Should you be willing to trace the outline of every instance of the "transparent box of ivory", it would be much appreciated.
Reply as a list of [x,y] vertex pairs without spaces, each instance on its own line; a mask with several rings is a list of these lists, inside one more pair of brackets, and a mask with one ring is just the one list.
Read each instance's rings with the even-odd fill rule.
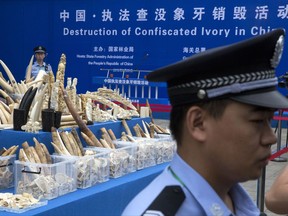
[[115,146],[121,147],[126,146],[133,145],[136,150],[136,166],[137,170],[138,170],[166,162],[171,161],[176,150],[176,146],[175,142],[170,135],[162,135],[160,136],[156,136],[155,138],[151,138],[133,137],[134,141],[124,141],[118,140],[114,141]]
[[136,155],[135,153],[136,165],[136,170],[144,169],[145,168],[156,165],[155,140],[153,139],[145,138],[133,137],[134,141],[127,141],[115,140],[114,143],[118,148],[130,146],[135,149]]
[[12,155],[8,156],[0,156],[0,189],[10,188],[14,186],[14,162],[16,158],[16,155]]
[[32,194],[34,198],[39,199],[46,199],[50,200],[76,190],[77,188],[76,171],[74,166],[75,160],[66,158],[62,158],[52,155],[51,154],[52,163],[50,164],[33,163],[29,162],[24,162],[17,160],[15,162],[15,193],[18,194],[27,193]]
[[135,150],[137,150],[132,146],[123,146],[125,147],[106,148],[96,147],[92,147],[86,148],[97,152],[97,154],[106,152],[107,154],[108,152],[109,164],[109,170],[110,178],[117,178],[132,172],[136,171],[136,154]]
[[77,188],[84,189],[92,186],[109,180],[109,163],[108,152],[97,153],[94,151],[84,148],[85,152],[85,156],[66,156],[54,155],[57,157],[71,158],[74,159],[73,167],[75,168],[77,175],[76,173],[77,183]]
[[176,151],[176,142],[172,137],[171,135],[165,134],[156,134],[154,139],[156,140],[155,145],[156,163],[159,164],[171,161]]

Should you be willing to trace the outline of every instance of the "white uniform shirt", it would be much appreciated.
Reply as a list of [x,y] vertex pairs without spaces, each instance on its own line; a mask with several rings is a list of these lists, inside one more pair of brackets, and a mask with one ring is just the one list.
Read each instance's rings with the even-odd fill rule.
[[[122,214],[124,216],[132,216],[141,215],[148,207],[163,189],[166,185],[178,185],[182,187],[186,197],[176,215],[181,216],[191,215],[204,216],[232,216],[233,214],[219,197],[214,190],[202,176],[201,176],[176,154],[170,164],[171,168],[180,180],[176,179],[168,168],[168,167],[157,177],[143,190],[131,201]],[[237,216],[259,216],[260,212],[254,202],[241,185],[237,184],[230,191],[233,200],[236,213]],[[184,182],[185,188],[180,182]]]
[[53,69],[51,68],[50,64],[46,64],[45,61],[41,67],[37,62],[34,62],[32,66],[31,73],[31,77],[37,78],[36,77],[38,74],[40,70],[42,70],[46,72],[47,73]]

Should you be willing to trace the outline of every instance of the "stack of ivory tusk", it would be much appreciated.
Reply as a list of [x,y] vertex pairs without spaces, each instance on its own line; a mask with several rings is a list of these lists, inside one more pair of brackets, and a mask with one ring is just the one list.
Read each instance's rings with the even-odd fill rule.
[[[112,108],[113,112],[113,116],[114,116],[118,119],[130,119],[133,117],[139,117],[139,113],[137,109],[132,103],[129,99],[119,93],[119,89],[117,90],[115,89],[114,91],[105,87],[103,88],[98,88],[96,92],[86,92],[88,93],[82,95],[84,98],[92,100],[94,103],[97,102],[102,104],[106,107]],[[122,105],[123,107],[119,106]]]
[[5,156],[10,156],[14,154],[15,154],[15,153],[17,150],[19,146],[18,145],[14,145],[9,148],[7,150],[5,147],[0,150],[0,156],[4,157]]
[[46,144],[40,143],[34,136],[33,140],[35,144],[35,148],[34,146],[29,146],[28,142],[26,140],[23,144],[22,142],[22,147],[19,151],[19,160],[23,162],[39,163],[46,164],[51,164],[52,162],[52,160],[48,150],[45,145]]
[[71,132],[65,131],[59,131],[55,128],[53,127],[51,131],[52,135],[52,140],[51,144],[52,144],[56,153],[60,155],[67,155],[80,156],[84,156],[85,154],[83,146],[75,128],[72,128]]
[[[21,103],[22,98],[30,89],[34,89],[36,92],[28,112],[27,126],[23,127],[25,131],[36,132],[41,128],[41,110],[49,108],[62,112],[60,127],[63,129],[79,126],[80,130],[84,133],[83,138],[92,144],[98,146],[103,146],[99,140],[95,139],[87,129],[83,128],[83,124],[86,124],[97,121],[106,121],[128,119],[135,117],[139,117],[139,111],[126,96],[119,93],[119,89],[112,90],[105,88],[98,88],[96,92],[88,92],[85,94],[78,95],[76,86],[78,81],[77,78],[68,77],[66,87],[64,87],[65,72],[66,66],[66,56],[62,53],[58,66],[56,78],[51,70],[47,75],[44,71],[41,71],[34,80],[31,76],[31,70],[33,62],[33,55],[30,59],[26,75],[26,80],[17,82],[7,65],[0,59],[0,63],[6,73],[9,80],[4,78],[0,72],[0,94],[6,100],[6,104],[0,101],[0,128],[5,128],[7,124],[11,126],[13,122],[13,112],[14,108],[18,108]],[[71,105],[78,114],[76,118],[67,104],[65,97],[69,98]],[[99,104],[103,105],[101,111]],[[78,116],[81,120],[80,126],[78,118]],[[150,106],[148,111],[151,111]]]
[[115,144],[114,146],[113,140],[116,140],[116,138],[112,130],[110,128],[109,133],[106,129],[106,128],[103,127],[100,129],[102,134],[101,136],[103,137],[100,139],[100,141],[103,146],[103,147],[108,148],[115,149]]
[[[61,120],[60,127],[58,128],[62,129],[69,128],[78,127],[78,126],[77,122],[76,122],[71,114],[65,114],[61,116]],[[83,112],[78,112],[78,113],[83,120],[84,123],[87,124],[87,120],[83,119]]]
[[8,124],[12,124],[13,120],[12,118],[13,106],[8,106],[7,104],[0,100],[0,126],[5,126],[3,127],[10,125]]
[[[148,124],[147,122],[142,121],[143,130],[139,124],[135,124],[137,125],[133,126],[133,129],[136,135],[136,137],[149,138],[153,138],[155,137],[155,133],[158,134],[169,134],[170,136],[170,130],[168,129],[163,128],[160,126],[153,123],[152,122]],[[120,140],[127,141],[135,142],[135,139],[134,139],[131,131],[125,120],[122,120],[122,124],[125,129],[125,132],[122,132]]]
[[[0,80],[0,85],[2,88],[0,91],[1,96],[6,100],[6,104],[4,101],[0,101],[0,127],[3,128],[13,125],[13,112],[15,108],[23,109],[27,109],[28,118],[30,122],[35,122],[40,121],[40,112],[44,105],[44,102],[47,98],[46,94],[48,86],[47,85],[47,81],[48,77],[52,76],[54,72],[50,71],[48,75],[44,71],[40,71],[35,80],[31,78],[27,79],[18,83],[15,79],[12,73],[6,64],[0,59],[0,63],[6,73],[9,80],[6,80],[1,73]],[[32,57],[28,68],[32,69],[31,68],[33,61]],[[30,131],[30,128],[26,129]]]

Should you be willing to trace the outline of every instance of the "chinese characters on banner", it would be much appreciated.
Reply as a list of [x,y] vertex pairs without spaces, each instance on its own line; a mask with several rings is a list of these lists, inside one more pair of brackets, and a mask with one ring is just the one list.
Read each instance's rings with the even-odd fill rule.
[[[193,1],[189,0],[169,1],[162,0],[154,1],[142,0],[134,1],[124,0],[116,2],[111,0],[88,1],[72,0],[59,1],[53,0],[44,0],[31,5],[32,0],[24,0],[22,1],[9,1],[0,4],[0,16],[7,22],[2,23],[3,29],[9,29],[9,35],[2,35],[1,50],[6,54],[18,47],[27,52],[25,58],[19,58],[19,62],[15,65],[13,60],[6,60],[8,65],[14,65],[13,71],[20,72],[22,77],[30,57],[28,51],[38,43],[45,45],[49,51],[48,60],[52,66],[56,70],[61,54],[65,53],[67,60],[67,70],[65,76],[75,77],[79,79],[77,90],[81,93],[88,91],[93,91],[104,85],[114,87],[122,85],[126,94],[130,85],[131,97],[142,95],[142,85],[144,93],[143,98],[148,97],[150,87],[152,98],[155,97],[156,85],[147,82],[145,75],[155,69],[186,58],[190,56],[214,47],[230,44],[254,36],[268,32],[275,28],[286,28],[288,16],[288,0],[271,1],[267,0],[257,1],[238,0],[232,1],[224,0],[220,2],[210,1]],[[276,71],[280,75],[286,72],[288,67],[288,61],[283,60]],[[167,99],[166,87],[160,86],[157,96]],[[36,26],[42,26],[41,32],[35,32]],[[36,18],[35,11],[41,11],[41,15]],[[23,37],[19,41],[19,31]],[[285,47],[283,57],[287,56]],[[12,29],[11,26],[19,26]]]

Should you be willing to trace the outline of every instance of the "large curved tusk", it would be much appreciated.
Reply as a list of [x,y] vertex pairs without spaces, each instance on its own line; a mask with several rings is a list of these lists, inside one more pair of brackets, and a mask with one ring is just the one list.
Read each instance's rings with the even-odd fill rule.
[[[101,144],[95,135],[87,126],[81,118],[79,114],[77,112],[68,96],[67,92],[65,91],[63,86],[60,86],[60,90],[62,91],[63,97],[68,109],[79,127],[80,131],[84,133],[85,134],[84,136],[87,135],[92,142],[93,143],[97,145],[101,146]],[[81,136],[84,138],[83,135]]]
[[22,79],[21,81],[21,85],[23,89],[24,93],[23,91],[23,95],[27,90],[28,88],[26,84]]
[[41,91],[41,92],[36,95],[35,100],[36,101],[32,109],[31,114],[31,118],[32,122],[38,121],[40,116],[40,113],[43,102],[45,98],[44,96],[46,91],[48,87],[48,84],[45,84],[44,88]]
[[34,56],[33,54],[30,60],[29,64],[27,68],[25,79],[26,83],[30,82],[31,80],[31,76],[32,66],[34,58]]
[[12,86],[8,83],[1,77],[0,78],[0,84],[4,90],[5,90],[10,93],[14,93],[14,90]]
[[28,88],[32,86],[33,86],[34,88],[37,83],[41,82],[41,85],[44,80],[42,79],[39,80],[35,80],[26,84]]
[[30,114],[30,118],[32,122],[34,122],[38,120],[37,118],[36,120],[36,115],[37,109],[39,102],[40,101],[36,101],[36,102],[31,110]]
[[1,89],[0,88],[0,93],[6,100],[8,104],[10,104],[14,102],[14,101],[6,92]]
[[9,122],[9,120],[11,116],[11,112],[7,111],[6,107],[3,105],[5,103],[0,103],[0,109],[4,115],[7,121],[8,124]]
[[5,63],[1,60],[0,59],[0,63],[4,69],[7,75],[8,76],[11,83],[14,89],[15,93],[21,94],[19,93],[21,93],[18,87],[18,85],[12,73]]

